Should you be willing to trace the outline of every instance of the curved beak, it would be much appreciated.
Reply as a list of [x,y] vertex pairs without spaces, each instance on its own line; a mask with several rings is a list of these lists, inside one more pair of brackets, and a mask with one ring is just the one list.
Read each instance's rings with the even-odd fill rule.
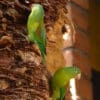
[[81,73],[77,74],[75,78],[79,80],[81,77]]

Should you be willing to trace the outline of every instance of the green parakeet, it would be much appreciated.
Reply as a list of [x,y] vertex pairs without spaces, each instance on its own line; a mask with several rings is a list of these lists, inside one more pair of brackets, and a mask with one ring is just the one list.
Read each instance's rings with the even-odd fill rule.
[[81,72],[79,68],[71,66],[72,67],[64,67],[57,70],[54,75],[51,82],[53,83],[51,83],[52,87],[52,100],[64,100],[64,97],[66,92],[66,88],[65,88],[68,84],[71,78],[75,78],[78,74],[81,74]]
[[46,32],[44,24],[44,10],[42,6],[43,5],[38,4],[34,4],[32,8],[32,10],[28,17],[27,27],[28,29],[28,38],[30,42],[33,42],[38,46],[40,51],[43,58],[43,61],[45,61],[46,49]]

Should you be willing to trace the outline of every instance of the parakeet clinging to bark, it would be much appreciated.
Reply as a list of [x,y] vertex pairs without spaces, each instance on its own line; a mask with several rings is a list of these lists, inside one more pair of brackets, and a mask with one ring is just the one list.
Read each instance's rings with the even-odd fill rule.
[[70,80],[70,79],[74,78],[79,74],[81,74],[81,72],[79,68],[71,66],[72,67],[64,67],[57,70],[54,75],[52,79],[52,100],[64,100],[64,97],[66,92],[66,88],[65,88],[68,84]]
[[32,7],[31,13],[29,14],[28,19],[27,25],[28,33],[28,38],[30,42],[33,42],[38,46],[40,51],[43,58],[43,61],[45,61],[46,49],[46,32],[44,22],[44,10],[42,6],[43,5],[38,4],[34,4]]

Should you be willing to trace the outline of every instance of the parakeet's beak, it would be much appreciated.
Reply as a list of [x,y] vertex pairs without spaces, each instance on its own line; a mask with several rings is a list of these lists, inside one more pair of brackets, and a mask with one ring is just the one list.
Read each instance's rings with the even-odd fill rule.
[[78,79],[78,81],[81,77],[81,73],[79,73],[78,75],[77,73],[76,79]]

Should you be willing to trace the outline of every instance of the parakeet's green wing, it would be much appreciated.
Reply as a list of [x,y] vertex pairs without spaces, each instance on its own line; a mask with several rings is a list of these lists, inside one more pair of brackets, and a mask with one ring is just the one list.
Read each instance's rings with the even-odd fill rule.
[[46,53],[46,31],[44,25],[42,25],[41,28],[41,35],[43,42],[43,43],[45,47],[45,55]]
[[43,22],[42,21],[41,28],[41,36],[43,39],[44,44],[46,45],[46,30]]

